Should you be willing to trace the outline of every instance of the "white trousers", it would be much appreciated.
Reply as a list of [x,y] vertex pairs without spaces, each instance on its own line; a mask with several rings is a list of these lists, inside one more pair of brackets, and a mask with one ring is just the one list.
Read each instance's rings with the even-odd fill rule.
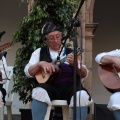
[[107,107],[111,110],[119,110],[120,108],[120,92],[117,92],[113,94],[110,96],[110,99]]
[[0,93],[0,106],[1,108],[4,104],[2,99],[3,97],[1,90]]
[[[42,88],[38,87],[36,88],[34,88],[32,92],[32,98],[42,102],[48,103],[46,104],[50,105],[51,103],[51,101],[49,96],[46,90]],[[82,90],[80,92],[79,90],[76,94],[76,106],[90,106],[88,105],[92,104],[93,100],[91,100],[93,99],[89,100],[89,96],[86,91]],[[73,96],[72,96],[70,101],[70,105],[68,106],[73,107]]]

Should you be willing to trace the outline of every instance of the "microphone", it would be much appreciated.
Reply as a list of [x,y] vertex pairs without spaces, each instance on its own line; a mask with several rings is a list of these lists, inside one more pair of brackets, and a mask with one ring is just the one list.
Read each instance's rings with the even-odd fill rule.
[[1,38],[5,33],[5,31],[1,32],[0,33],[0,40]]

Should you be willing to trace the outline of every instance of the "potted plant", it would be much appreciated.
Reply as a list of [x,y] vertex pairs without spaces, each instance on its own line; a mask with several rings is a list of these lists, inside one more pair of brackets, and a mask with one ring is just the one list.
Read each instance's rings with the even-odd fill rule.
[[13,88],[13,92],[18,93],[19,97],[19,100],[23,101],[25,104],[31,101],[31,92],[34,87],[35,87],[37,82],[36,82],[35,78],[27,78],[24,73],[24,68],[26,64],[27,64],[32,52],[37,48],[43,46],[44,46],[44,44],[41,38],[41,29],[44,24],[48,21],[51,21],[62,26],[64,34],[66,34],[69,29],[72,17],[73,14],[76,7],[74,7],[77,1],[71,0],[42,0],[35,0],[34,3],[34,4],[30,12],[27,16],[23,18],[18,27],[16,31],[15,33],[14,31],[12,43],[14,44],[18,42],[22,43],[21,44],[21,47],[17,50],[16,55],[13,72],[14,73],[13,78],[14,84]]

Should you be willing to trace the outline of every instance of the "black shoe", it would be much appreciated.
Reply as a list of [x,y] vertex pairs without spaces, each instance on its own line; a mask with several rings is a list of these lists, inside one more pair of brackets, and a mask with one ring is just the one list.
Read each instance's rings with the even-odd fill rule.
[[53,120],[63,120],[63,118],[62,114],[56,113],[57,114],[53,114]]

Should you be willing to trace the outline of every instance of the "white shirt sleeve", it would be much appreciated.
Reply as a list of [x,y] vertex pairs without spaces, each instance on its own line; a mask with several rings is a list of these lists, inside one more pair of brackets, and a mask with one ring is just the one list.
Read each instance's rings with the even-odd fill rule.
[[27,65],[25,66],[24,71],[27,77],[32,78],[30,77],[34,77],[30,75],[28,70],[30,66],[35,64],[39,62],[40,54],[40,52],[41,48],[36,49],[34,52],[33,52],[29,61]]
[[88,77],[89,71],[86,66],[87,65],[82,65],[82,67],[84,67],[86,69],[87,73],[85,77],[83,79],[82,77],[82,82]]
[[[86,66],[87,65],[82,65],[82,67],[84,67],[86,69],[87,73],[84,79],[83,77],[82,79],[82,83],[86,77],[87,79],[89,71]],[[78,60],[78,67],[80,70],[81,65],[80,67],[80,60]]]
[[2,84],[6,83],[8,76],[8,70],[7,66],[6,57],[5,59],[4,55],[0,61],[0,70],[2,73],[2,79],[4,80],[0,81],[0,84]]
[[102,63],[100,62],[102,57],[106,55],[107,55],[113,56],[120,57],[120,49],[118,49],[108,52],[104,52],[99,54],[95,57],[95,61],[100,64]]
[[[24,71],[27,77],[31,77],[29,78],[34,77],[30,75],[28,70],[30,66],[35,64],[39,62],[40,56],[40,54],[41,48],[39,48],[35,50],[32,54],[30,59],[28,63],[25,67]],[[57,58],[58,54],[59,53],[51,50],[50,49],[50,53],[51,57],[53,60]],[[64,48],[61,54],[61,56],[62,58],[63,54]]]

